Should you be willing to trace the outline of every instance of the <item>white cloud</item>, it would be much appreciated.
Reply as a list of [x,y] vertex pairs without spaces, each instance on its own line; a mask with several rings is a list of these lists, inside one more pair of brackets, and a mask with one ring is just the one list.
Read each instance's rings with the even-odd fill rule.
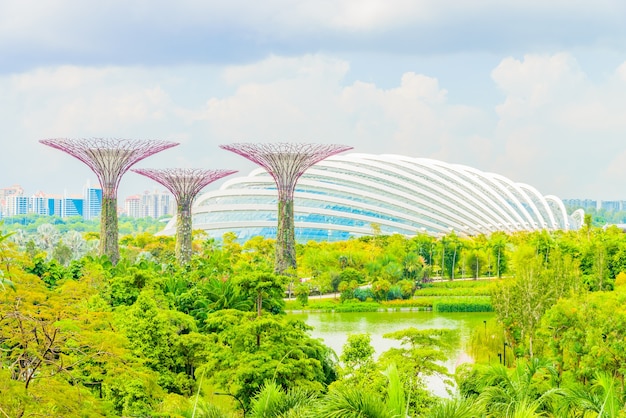
[[499,115],[504,119],[511,117],[515,119],[521,117],[520,108],[532,111],[550,103],[557,98],[561,98],[573,90],[577,90],[584,81],[584,75],[571,55],[563,53],[552,55],[526,55],[522,61],[510,57],[503,60],[492,72],[492,77],[495,83],[507,96],[505,103],[497,108]]
[[599,81],[590,81],[571,54],[560,53],[552,55],[526,55],[523,60],[505,59],[492,73],[492,77],[505,96],[501,104],[496,107],[499,120],[494,140],[505,148],[498,161],[497,170],[513,178],[518,177],[545,190],[568,197],[591,197],[600,198],[604,195],[613,198],[620,195],[620,190],[613,180],[609,182],[602,174],[611,163],[612,157],[624,150],[622,134],[626,128],[626,121],[623,117],[626,112],[626,84],[619,79],[623,66]]
[[[607,181],[608,177],[621,175],[626,109],[626,81],[622,78],[624,63],[602,80],[591,81],[570,53],[549,55],[528,55],[520,60],[504,58],[492,73],[494,83],[503,94],[501,103],[489,108],[467,103],[452,103],[449,97],[454,95],[435,77],[406,70],[384,88],[374,81],[349,81],[350,62],[322,54],[293,57],[272,56],[253,64],[215,68],[199,66],[193,68],[171,67],[156,70],[143,67],[61,67],[40,69],[0,78],[0,112],[4,133],[3,152],[14,157],[3,163],[1,177],[10,183],[24,182],[14,175],[29,176],[30,184],[41,183],[39,188],[50,189],[62,179],[75,181],[80,163],[54,150],[45,150],[36,140],[47,137],[106,136],[170,139],[184,143],[179,147],[150,158],[149,166],[161,167],[177,165],[250,170],[252,163],[218,149],[218,144],[243,141],[307,141],[340,143],[353,146],[357,152],[388,153],[437,158],[500,173],[514,180],[531,184],[542,192],[569,197],[614,197],[622,192],[617,181]],[[25,174],[23,168],[26,162],[33,165]]]
[[609,44],[620,50],[625,37],[622,18],[626,13],[626,3],[620,0],[553,0],[549,1],[449,0],[236,0],[126,1],[87,2],[79,0],[36,1],[32,0],[5,0],[0,3],[0,55],[16,57],[18,62],[8,62],[3,65],[10,70],[63,63],[124,65],[148,62],[168,65],[182,62],[203,63],[252,61],[272,53],[298,55],[323,51],[374,51],[380,53],[391,51],[426,55],[462,50],[502,52],[508,44],[518,51],[545,45],[555,48]]

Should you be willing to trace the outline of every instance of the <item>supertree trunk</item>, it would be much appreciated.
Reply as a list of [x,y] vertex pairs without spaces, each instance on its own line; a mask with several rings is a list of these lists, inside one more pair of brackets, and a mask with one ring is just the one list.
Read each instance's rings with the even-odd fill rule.
[[177,206],[176,235],[176,241],[175,252],[177,260],[180,265],[185,265],[190,262],[192,254],[192,228],[191,201],[179,202]]
[[193,201],[202,188],[211,183],[223,177],[227,176],[236,172],[232,170],[221,170],[187,169],[179,168],[181,169],[133,169],[132,171],[150,178],[158,182],[167,188],[174,196],[177,202],[176,239],[176,244],[175,251],[177,260],[180,265],[185,265],[190,262],[192,254],[192,205]]
[[107,255],[112,263],[115,264],[119,261],[118,231],[117,196],[108,196],[103,192],[101,212],[100,233],[100,255]]
[[62,138],[40,140],[41,143],[65,152],[85,163],[97,176],[103,192],[101,215],[100,255],[107,255],[112,263],[116,264],[119,259],[118,224],[117,211],[117,191],[122,176],[137,162],[153,154],[177,145],[178,143],[167,141],[156,141],[103,138],[73,139]]
[[292,270],[295,271],[297,266],[296,257],[295,240],[294,203],[293,199],[279,199],[278,204],[278,219],[275,254],[275,271],[281,273]]
[[295,273],[297,267],[295,245],[294,205],[293,196],[296,184],[301,175],[311,166],[329,156],[348,150],[352,148],[347,146],[326,144],[301,144],[285,143],[263,144],[241,143],[239,144],[221,145],[220,147],[238,154],[252,161],[266,169],[276,183],[278,195],[278,220],[275,255],[276,253],[275,272],[279,274]]

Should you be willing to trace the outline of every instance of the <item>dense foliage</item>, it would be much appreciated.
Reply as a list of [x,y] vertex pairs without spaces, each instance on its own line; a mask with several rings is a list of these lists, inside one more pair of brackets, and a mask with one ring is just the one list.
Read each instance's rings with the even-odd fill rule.
[[[626,236],[616,228],[600,229],[589,226],[577,232],[541,232],[461,238],[451,233],[440,241],[430,237],[375,236],[335,243],[310,243],[298,245],[298,270],[285,276],[274,275],[274,241],[256,238],[240,245],[230,233],[218,242],[196,233],[193,244],[194,256],[189,264],[180,268],[174,261],[174,239],[137,231],[120,239],[121,260],[115,265],[94,253],[97,234],[56,230],[54,225],[42,223],[28,241],[17,232],[0,232],[0,416],[198,416],[229,417],[245,415],[264,417],[394,417],[623,416],[626,363]],[[454,382],[443,363],[460,336],[453,331],[407,329],[385,335],[401,345],[375,357],[368,335],[351,335],[340,357],[308,334],[309,326],[285,314],[285,297],[294,295],[300,308],[316,303],[333,309],[368,310],[404,304],[427,306],[441,311],[494,309],[498,321],[472,333],[468,350],[476,362],[458,369]],[[453,396],[442,401],[428,391],[424,378],[436,374],[448,381]],[[331,297],[317,301],[320,292]]]

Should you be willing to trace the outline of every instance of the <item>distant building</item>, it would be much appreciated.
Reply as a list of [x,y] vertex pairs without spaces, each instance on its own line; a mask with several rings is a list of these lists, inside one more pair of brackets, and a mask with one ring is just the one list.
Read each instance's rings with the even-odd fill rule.
[[622,207],[621,201],[601,201],[600,206],[601,209],[604,209],[608,211],[618,211],[623,210]]
[[48,195],[46,199],[46,204],[48,213],[46,214],[53,216],[61,216],[62,212],[62,205],[63,200],[61,196],[56,197],[52,195]]
[[64,197],[62,205],[62,213],[61,217],[63,218],[75,216],[84,216],[84,200],[83,196],[76,196],[72,197]]
[[626,201],[622,200],[605,200],[577,199],[564,199],[563,203],[571,208],[593,209],[595,210],[602,209],[609,212],[613,212],[626,211]]
[[136,218],[141,217],[141,195],[133,195],[125,198],[125,212],[128,217]]
[[586,199],[564,199],[563,202],[566,205],[573,208],[592,209],[597,209],[598,207],[598,203],[596,200]]
[[7,216],[10,216],[7,211],[7,197],[12,196],[23,196],[24,192],[23,188],[19,185],[15,185],[0,189],[0,218]]
[[5,208],[4,212],[6,217],[9,217],[18,215],[22,215],[30,213],[31,202],[31,198],[26,196],[16,195],[10,195],[5,198]]
[[30,213],[34,213],[40,215],[48,215],[49,213],[47,204],[47,200],[43,192],[38,192],[33,196],[31,197],[30,206]]
[[44,196],[42,192],[39,192],[32,196],[9,195],[5,198],[5,202],[3,212],[6,217],[29,214],[32,213],[40,215],[48,215],[49,213],[46,197]]
[[156,190],[152,192],[146,190],[141,197],[141,207],[140,211],[142,217],[150,217],[156,219],[166,215],[173,215],[174,211],[174,204],[173,206],[174,199],[170,192]]
[[32,214],[58,216],[63,218],[73,216],[81,216],[87,219],[93,219],[98,217],[101,211],[102,197],[102,190],[99,188],[91,188],[88,183],[82,195],[73,195],[47,194],[40,191],[31,196],[24,196],[24,192],[20,185],[16,185],[2,189],[0,189],[0,217],[7,217],[21,215]]
[[102,188],[94,188],[90,187],[88,183],[84,190],[84,217],[86,220],[95,219],[99,217],[101,213],[102,199]]
[[142,194],[129,196],[125,199],[124,206],[124,212],[128,217],[139,218],[149,217],[157,219],[163,216],[172,216],[175,212],[175,200],[172,194],[168,192],[154,190],[156,191],[146,191]]

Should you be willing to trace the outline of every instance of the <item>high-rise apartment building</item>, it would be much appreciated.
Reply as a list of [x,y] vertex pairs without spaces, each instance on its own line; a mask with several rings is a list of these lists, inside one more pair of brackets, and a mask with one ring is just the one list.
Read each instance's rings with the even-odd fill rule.
[[18,185],[14,185],[9,187],[3,188],[0,189],[0,218],[7,216],[9,216],[7,210],[7,198],[10,196],[23,196],[24,191],[22,187]]
[[4,212],[6,217],[26,214],[30,213],[31,201],[30,197],[18,195],[10,195],[5,198],[5,207]]
[[75,196],[69,197],[65,196],[62,202],[62,213],[61,217],[84,216],[84,205],[85,199],[81,196]]
[[24,190],[18,185],[11,186],[0,190],[0,218],[3,217],[31,214],[58,216],[61,217],[82,216],[86,219],[91,219],[96,218],[100,215],[102,198],[102,189],[90,187],[88,182],[83,195],[55,195],[38,192],[31,196],[24,196]]
[[[18,185],[0,189],[0,218],[10,216],[32,214],[58,216],[63,218],[73,216],[83,216],[86,220],[93,219],[98,219],[101,213],[102,199],[102,189],[98,187],[92,187],[88,181],[81,195],[49,194],[38,192],[31,196],[24,196],[24,190]],[[130,196],[125,201],[124,211],[127,216],[136,218],[145,217],[159,218],[166,215],[173,216],[176,209],[175,200],[172,194],[167,191],[146,191],[142,194]]]
[[84,190],[84,217],[86,220],[95,219],[99,217],[101,212],[102,198],[102,188],[91,188],[88,182]]
[[136,218],[141,217],[141,195],[133,195],[125,198],[125,212],[128,217]]
[[155,190],[154,192],[147,191],[142,195],[141,204],[141,213],[143,217],[151,217],[156,219],[165,215],[172,215],[174,211],[173,196],[168,192]]
[[597,209],[598,207],[598,201],[590,199],[563,199],[563,203],[568,206],[580,208],[585,209]]

